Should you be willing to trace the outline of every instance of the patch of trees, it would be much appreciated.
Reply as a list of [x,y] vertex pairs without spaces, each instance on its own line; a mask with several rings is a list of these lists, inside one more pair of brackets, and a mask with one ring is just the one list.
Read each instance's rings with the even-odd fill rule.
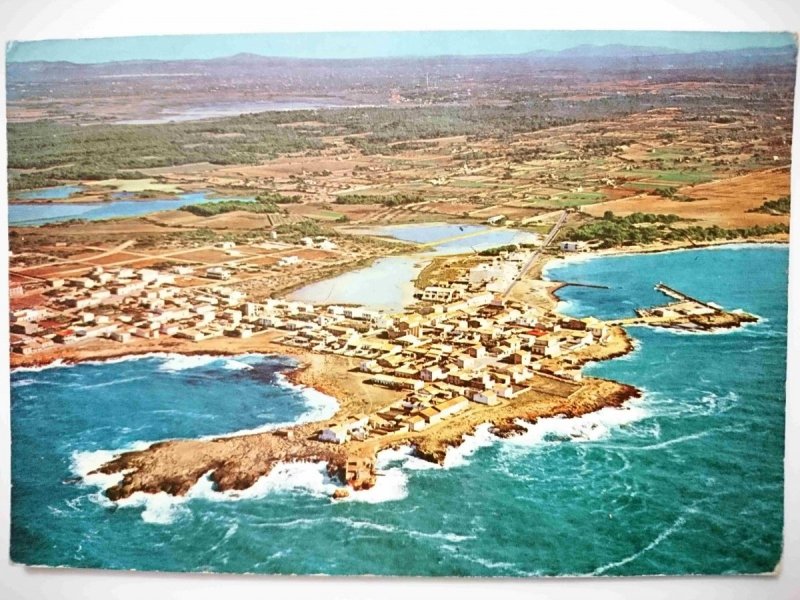
[[292,236],[296,238],[321,236],[336,237],[336,231],[322,227],[318,222],[311,220],[298,221],[298,222],[279,225],[276,229],[277,234]]
[[582,225],[569,234],[572,239],[583,241],[599,241],[602,247],[611,247],[687,240],[695,242],[742,239],[789,233],[789,226],[785,224],[726,229],[715,225],[706,227],[701,226],[671,227],[677,222],[686,220],[674,214],[663,215],[648,213],[636,213],[623,217],[615,216],[611,211],[607,211],[602,218]]
[[286,204],[299,203],[303,200],[301,195],[286,196],[276,192],[264,192],[256,196],[256,201],[262,203]]
[[520,248],[534,248],[538,246],[531,244],[509,244],[486,249],[479,252],[478,254],[481,256],[488,256],[493,257],[508,252],[513,252]]
[[227,201],[204,203],[183,206],[179,209],[191,213],[197,216],[208,217],[230,212],[239,211],[262,214],[271,214],[285,212],[273,202],[249,202],[234,200],[227,200]]
[[748,210],[748,212],[755,213],[762,213],[776,215],[788,215],[790,212],[790,196],[784,196],[776,200],[765,201],[760,207]]
[[341,195],[336,198],[335,204],[346,205],[364,205],[379,204],[388,207],[394,207],[421,202],[422,198],[418,195],[414,194],[401,194],[383,195],[373,195],[353,194]]
[[[72,179],[141,178],[142,174],[125,171],[209,161],[215,164],[250,164],[285,153],[324,148],[325,144],[315,135],[304,135],[291,128],[277,126],[288,116],[275,113],[263,113],[269,117],[261,115],[244,115],[225,119],[151,125],[127,125],[105,124],[81,126],[45,121],[8,124],[9,168],[18,169],[56,167],[45,174],[53,180]],[[11,177],[16,190],[32,183],[28,173]],[[297,114],[291,117],[290,121],[298,118]]]

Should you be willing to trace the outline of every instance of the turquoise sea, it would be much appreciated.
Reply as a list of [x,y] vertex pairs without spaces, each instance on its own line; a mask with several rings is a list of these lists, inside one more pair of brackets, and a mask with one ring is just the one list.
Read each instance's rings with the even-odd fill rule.
[[637,306],[663,303],[665,298],[651,289],[659,280],[704,299],[757,314],[762,320],[743,329],[717,334],[689,334],[632,327],[638,349],[626,357],[588,367],[591,374],[633,383],[645,391],[642,399],[576,419],[542,419],[520,437],[499,441],[484,428],[448,457],[444,468],[431,466],[401,450],[381,454],[379,485],[342,503],[327,497],[333,486],[320,464],[285,466],[239,495],[218,493],[203,479],[185,499],[141,495],[116,506],[99,494],[102,478],[76,479],[117,450],[175,436],[200,437],[261,428],[290,421],[322,418],[336,410],[330,398],[287,385],[278,374],[294,364],[281,356],[248,355],[226,358],[155,355],[126,360],[12,372],[12,560],[29,564],[122,569],[272,573],[502,576],[757,573],[774,570],[781,554],[783,518],[783,453],[788,249],[784,246],[737,246],[653,255],[607,257],[552,265],[549,278],[606,285],[609,289],[566,287],[560,292],[564,311],[575,315],[624,316]]

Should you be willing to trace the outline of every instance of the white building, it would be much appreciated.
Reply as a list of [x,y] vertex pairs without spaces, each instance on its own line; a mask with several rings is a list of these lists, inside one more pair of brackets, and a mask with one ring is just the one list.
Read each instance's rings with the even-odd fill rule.
[[494,391],[490,390],[482,390],[480,391],[475,391],[472,396],[472,401],[483,404],[488,405],[494,405],[498,403],[497,395]]
[[298,264],[302,261],[297,255],[293,255],[291,256],[287,256],[283,257],[278,261],[277,266],[282,267]]
[[348,432],[347,428],[341,425],[336,425],[323,429],[319,436],[319,440],[332,443],[341,444],[346,442]]
[[566,252],[582,252],[588,250],[588,246],[586,242],[582,241],[562,241],[560,244],[561,251]]
[[446,377],[441,367],[437,366],[431,366],[425,368],[420,371],[420,377],[422,380],[430,382],[443,379]]
[[424,289],[421,300],[433,302],[450,302],[459,295],[457,290],[449,287],[433,286],[429,286]]
[[214,279],[225,280],[229,280],[231,277],[231,272],[228,270],[221,267],[209,267],[206,271],[206,277]]

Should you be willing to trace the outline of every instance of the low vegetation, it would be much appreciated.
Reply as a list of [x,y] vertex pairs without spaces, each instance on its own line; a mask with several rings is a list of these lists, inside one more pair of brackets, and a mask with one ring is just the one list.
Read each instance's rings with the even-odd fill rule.
[[272,214],[286,212],[272,201],[253,201],[253,202],[234,200],[225,200],[227,201],[213,202],[200,204],[188,205],[182,207],[179,209],[191,213],[197,216],[208,217],[230,212],[239,211],[262,214]]
[[684,224],[687,220],[673,214],[633,213],[623,217],[616,216],[610,211],[606,211],[602,218],[579,226],[567,235],[573,240],[599,242],[600,247],[609,247],[681,241],[701,242],[719,240],[731,240],[789,233],[789,226],[785,224],[777,224],[766,226],[754,226],[743,228],[723,228],[715,225],[707,227],[697,226],[687,226],[673,227],[678,223]]
[[421,202],[422,198],[419,195],[399,193],[401,194],[383,195],[372,195],[352,194],[342,195],[337,197],[334,204],[347,205],[368,205],[379,204],[388,207],[392,207],[406,205]]
[[265,192],[256,196],[256,202],[266,203],[269,202],[276,204],[294,204],[299,203],[303,200],[301,195],[286,196],[276,192]]
[[[214,119],[145,125],[100,124],[78,125],[45,120],[8,124],[9,169],[48,169],[40,172],[10,173],[8,189],[19,190],[56,185],[64,181],[118,178],[135,179],[147,177],[138,171],[142,169],[206,162],[220,165],[253,164],[293,152],[318,152],[326,147],[325,135],[344,135],[347,143],[367,154],[390,154],[428,146],[426,139],[466,135],[469,139],[505,138],[511,135],[654,108],[662,101],[657,98],[625,96],[620,98],[602,98],[579,102],[557,99],[531,98],[504,106],[486,105],[459,106],[447,105],[406,108],[348,108],[320,111],[276,111]],[[286,127],[290,123],[312,121],[317,123],[314,128]]]
[[311,220],[298,221],[298,222],[279,225],[276,229],[277,234],[288,236],[293,239],[299,239],[303,237],[314,237],[319,236],[336,237],[337,233],[332,229],[322,226],[318,222]]
[[510,244],[508,245],[499,246],[483,250],[478,253],[481,256],[487,256],[491,257],[498,256],[504,253],[508,252],[512,252],[520,248],[534,248],[538,247],[534,244]]
[[765,202],[758,208],[751,209],[747,212],[758,213],[762,213],[774,215],[788,215],[790,212],[790,196],[784,196],[779,199]]

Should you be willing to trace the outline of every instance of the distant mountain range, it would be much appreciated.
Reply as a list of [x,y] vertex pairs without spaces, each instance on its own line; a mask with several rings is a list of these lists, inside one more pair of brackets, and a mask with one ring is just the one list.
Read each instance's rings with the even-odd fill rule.
[[496,102],[571,93],[576,86],[600,82],[631,81],[671,84],[678,82],[719,80],[749,82],[778,78],[794,78],[797,50],[795,46],[705,52],[683,52],[670,48],[613,44],[609,45],[581,45],[561,51],[539,51],[510,55],[495,55],[320,59],[273,57],[246,53],[212,59],[174,60],[146,60],[85,64],[40,61],[7,64],[7,105],[18,118],[63,117],[83,119],[106,118],[157,118],[167,110],[179,114],[188,107],[239,103],[251,112],[278,102],[283,106],[356,106],[369,105]]
[[696,59],[708,59],[723,60],[727,58],[738,60],[747,59],[761,59],[773,61],[794,61],[798,49],[792,45],[773,47],[759,47],[731,50],[689,52],[667,47],[638,46],[619,44],[597,45],[585,44],[562,50],[535,50],[521,54],[417,56],[343,59],[317,59],[269,56],[251,53],[241,53],[229,56],[210,59],[159,60],[155,59],[94,63],[74,63],[66,61],[35,61],[7,64],[9,72],[39,71],[51,68],[97,68],[161,64],[189,65],[200,64],[222,64],[255,65],[297,63],[316,64],[350,64],[382,62],[390,63],[403,62],[421,62],[446,60],[459,63],[501,59],[505,60],[562,61],[566,59],[584,60],[589,59],[635,59],[672,57],[679,63]]

